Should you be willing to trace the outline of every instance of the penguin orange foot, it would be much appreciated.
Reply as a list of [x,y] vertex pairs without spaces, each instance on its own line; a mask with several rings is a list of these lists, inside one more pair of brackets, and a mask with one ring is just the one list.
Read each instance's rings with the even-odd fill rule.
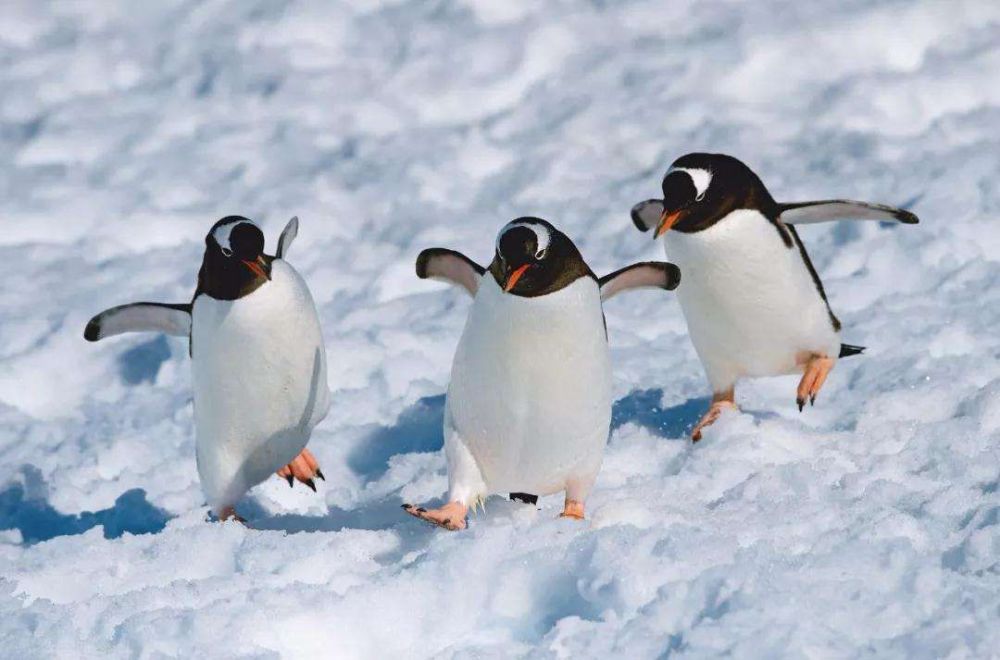
[[559,517],[564,518],[569,518],[577,520],[585,520],[584,509],[584,502],[567,498],[564,504],[564,509]]
[[410,504],[403,504],[402,508],[411,515],[451,531],[463,530],[467,527],[466,517],[468,510],[468,506],[456,501],[452,501],[439,508],[430,510]]
[[817,395],[834,365],[834,360],[826,356],[814,355],[810,357],[806,363],[803,376],[798,386],[796,401],[800,413],[805,405],[806,398],[813,406]]
[[702,436],[702,430],[706,427],[714,423],[725,410],[730,409],[736,409],[736,405],[734,399],[734,388],[731,388],[725,392],[713,394],[712,401],[709,409],[694,428],[691,437],[693,442],[697,442],[701,440]]
[[247,527],[249,527],[246,519],[237,514],[234,507],[230,506],[223,509],[218,516],[218,520],[221,522],[232,520],[241,524]]
[[313,455],[307,448],[303,448],[299,455],[291,462],[277,471],[277,475],[287,480],[291,488],[294,485],[295,479],[303,483],[315,492],[316,488],[314,478],[319,478],[325,480],[324,476],[318,465],[318,463]]

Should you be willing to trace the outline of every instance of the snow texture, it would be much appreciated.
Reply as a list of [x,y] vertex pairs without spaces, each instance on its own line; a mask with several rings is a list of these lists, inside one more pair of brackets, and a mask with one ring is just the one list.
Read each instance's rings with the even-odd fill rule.
[[[1000,624],[1000,3],[985,0],[944,2],[530,2],[526,0],[51,2],[11,0],[0,7],[0,433],[0,642],[4,657],[709,657],[998,657]],[[737,391],[744,411],[727,415],[693,447],[686,434],[707,404],[708,389],[673,293],[635,292],[606,304],[616,397],[610,442],[585,523],[554,519],[562,501],[549,496],[536,508],[492,498],[465,533],[443,533],[404,515],[400,502],[439,502],[446,488],[440,421],[451,360],[470,304],[466,293],[414,277],[417,252],[439,244],[488,262],[497,228],[521,214],[545,217],[570,234],[598,274],[662,255],[662,247],[632,227],[628,209],[657,193],[662,173],[677,155],[696,150],[724,151],[746,160],[780,201],[846,197],[902,205],[922,217],[917,227],[845,222],[801,228],[849,343],[868,346],[866,354],[839,363],[812,409],[794,409],[794,376],[746,382]],[[301,231],[290,256],[317,300],[330,360],[332,408],[310,443],[327,478],[316,494],[273,477],[240,505],[253,527],[209,523],[195,467],[189,358],[183,339],[137,334],[88,345],[80,335],[91,314],[134,300],[189,301],[207,228],[233,212],[262,224],[272,251],[288,217],[299,215]]]

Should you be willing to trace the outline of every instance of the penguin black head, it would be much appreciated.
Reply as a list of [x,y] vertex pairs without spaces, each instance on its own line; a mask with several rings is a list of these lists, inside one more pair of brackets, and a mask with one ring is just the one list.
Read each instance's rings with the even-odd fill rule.
[[227,216],[216,222],[206,236],[206,247],[201,270],[199,274],[199,289],[216,299],[233,300],[253,291],[270,279],[273,258],[264,254],[264,235],[260,228],[250,220],[241,216]]
[[733,211],[739,209],[755,209],[771,219],[776,216],[776,203],[755,173],[738,159],[724,154],[691,153],[678,158],[667,171],[662,182],[663,199],[640,203],[632,209],[632,221],[642,231],[654,229],[654,239],[671,229],[685,233],[692,233],[706,229]]
[[547,221],[533,217],[521,217],[510,222],[501,229],[497,236],[495,257],[489,269],[496,282],[505,292],[522,297],[536,297],[560,290],[582,276],[595,277],[571,240]]

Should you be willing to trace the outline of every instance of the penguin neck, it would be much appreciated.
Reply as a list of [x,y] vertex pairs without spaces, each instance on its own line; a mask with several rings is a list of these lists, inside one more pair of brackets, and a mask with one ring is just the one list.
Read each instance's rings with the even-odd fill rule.
[[[198,277],[198,286],[195,296],[202,293],[218,300],[236,300],[252,293],[269,281],[267,278],[256,274],[244,266],[239,260],[215,258],[208,252],[204,258]],[[262,255],[263,259],[269,267],[275,258],[267,255]]]

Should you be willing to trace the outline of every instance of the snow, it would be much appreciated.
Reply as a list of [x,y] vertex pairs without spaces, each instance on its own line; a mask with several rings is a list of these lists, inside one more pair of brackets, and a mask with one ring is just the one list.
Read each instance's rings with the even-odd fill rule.
[[[5,3],[0,15],[0,261],[0,641],[6,657],[688,657],[996,657],[1000,641],[1000,206],[1000,4],[980,1],[787,3],[386,1],[178,2]],[[614,372],[614,429],[585,523],[555,519],[560,498],[544,498],[539,509],[492,498],[465,533],[444,534],[403,515],[401,501],[439,501],[446,488],[440,422],[450,363],[470,303],[464,293],[410,276],[418,250],[440,244],[487,262],[497,229],[521,214],[546,217],[571,235],[598,274],[663,254],[660,246],[631,227],[629,207],[656,194],[663,171],[676,156],[695,150],[725,151],[748,161],[780,201],[841,196],[908,206],[922,218],[915,228],[850,222],[801,229],[850,343],[869,346],[866,355],[839,363],[812,409],[797,413],[791,377],[745,382],[737,392],[744,412],[727,415],[693,448],[685,436],[707,404],[707,387],[674,296],[651,291],[620,296],[606,305]],[[333,409],[310,443],[327,477],[317,494],[273,478],[240,505],[253,527],[209,523],[195,468],[189,366],[185,341],[137,334],[88,345],[81,336],[87,318],[105,307],[134,300],[188,301],[206,232],[215,220],[235,212],[260,221],[272,250],[289,216],[302,221],[291,255],[319,304],[330,362]]]

